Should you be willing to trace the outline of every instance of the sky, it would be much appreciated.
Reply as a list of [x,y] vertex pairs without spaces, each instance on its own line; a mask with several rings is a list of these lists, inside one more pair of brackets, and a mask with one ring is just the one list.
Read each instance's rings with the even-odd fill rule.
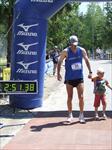
[[[82,2],[80,6],[80,12],[86,13],[87,9],[87,4],[88,6],[89,2]],[[101,6],[102,9],[105,2],[97,2],[97,4]]]

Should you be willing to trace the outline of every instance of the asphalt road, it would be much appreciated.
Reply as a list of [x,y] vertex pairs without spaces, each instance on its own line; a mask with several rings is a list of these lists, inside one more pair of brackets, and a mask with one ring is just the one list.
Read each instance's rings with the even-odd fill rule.
[[[0,129],[1,136],[0,137],[0,148],[3,148],[9,141],[15,137],[18,132],[28,123],[28,121],[32,119],[32,114],[27,112],[28,111],[21,111],[18,113],[17,113],[14,115],[11,110],[8,110],[4,109],[1,114],[1,123],[2,121],[5,126],[4,127]],[[32,110],[33,113],[36,113],[38,119],[38,113],[41,112],[46,113],[46,115],[50,114],[51,112],[55,112],[55,113],[55,115],[59,115],[56,112],[65,112],[67,111],[66,100],[67,94],[66,96],[66,92],[65,85],[63,84],[64,77],[63,79],[59,84],[54,85],[54,89],[50,89],[49,94],[49,95],[43,102],[43,106],[39,108]],[[84,62],[84,83],[85,87],[84,96],[85,105],[84,109],[86,112],[93,111],[94,109],[93,105],[94,99],[93,88],[93,84],[89,78],[88,80],[88,72],[87,68]],[[99,67],[103,67],[105,72],[105,77],[109,82],[112,87],[112,61],[108,60],[97,60],[95,61],[91,60],[91,63],[90,61],[92,68],[93,76],[96,75],[96,71]],[[112,109],[112,92],[111,90],[107,88],[106,94],[107,96],[107,111],[111,111]],[[77,94],[76,89],[74,89],[73,109],[73,111],[77,111],[79,110]],[[64,76],[64,67],[62,68],[62,72],[63,78]],[[50,82],[53,82],[52,80],[56,80],[56,78],[54,79],[51,78],[51,80]],[[102,106],[100,106],[99,110],[102,110]],[[64,117],[66,117],[66,113],[65,113]],[[75,117],[78,117],[77,112],[76,114],[77,116]],[[60,81],[55,81],[55,82],[59,82]],[[62,115],[60,114],[59,114],[60,116]]]
[[[63,83],[64,78],[64,74],[63,76],[63,79],[57,89],[54,90],[56,91],[51,92],[51,94],[47,100],[43,102],[43,106],[44,107],[37,109],[42,111],[57,110],[67,110],[66,105],[66,98],[67,96],[65,86]],[[94,86],[92,81],[89,79],[88,78],[88,71],[84,61],[84,87],[85,85],[84,96],[85,105],[84,107],[85,111],[93,111],[94,109],[93,105],[94,101],[94,97],[93,90]],[[92,61],[91,59],[91,64],[93,75],[94,76],[96,76],[97,69],[100,67],[102,67],[104,69],[105,73],[105,80],[106,78],[112,87],[112,61],[106,60],[102,60]],[[107,104],[107,110],[112,110],[112,91],[108,88],[106,88]],[[78,101],[77,92],[75,88],[74,89],[73,107],[73,110],[79,110]],[[102,110],[102,106],[100,106],[99,110]],[[64,66],[63,69],[61,70],[64,70]],[[58,80],[57,82],[59,82]],[[63,75],[63,72],[62,73]]]

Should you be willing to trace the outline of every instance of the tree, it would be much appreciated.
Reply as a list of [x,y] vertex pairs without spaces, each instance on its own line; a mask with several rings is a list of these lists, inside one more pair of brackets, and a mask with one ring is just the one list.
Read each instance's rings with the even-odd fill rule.
[[112,46],[112,3],[106,3],[105,8],[104,6],[105,14],[105,18],[106,22],[105,20],[104,32],[105,30],[104,35],[104,41],[103,42],[105,46],[105,48],[111,48]]
[[10,57],[11,51],[11,41],[12,37],[11,39],[12,32],[11,28],[13,15],[13,7],[15,0],[0,0],[0,17],[1,15],[0,20],[0,24],[4,25],[4,26],[6,29],[7,43],[8,41],[7,48],[7,63],[10,63],[10,59],[11,55]]
[[73,18],[76,16],[78,9],[79,3],[74,3],[72,4],[65,4],[67,5],[63,8],[49,20],[48,32],[47,43],[47,48],[50,49],[51,49],[55,46],[53,45],[58,45],[59,48],[62,49],[65,47],[68,42],[67,40],[69,36],[75,32],[74,27],[74,25],[73,20],[75,23],[76,18]]
[[82,34],[83,38],[82,36],[83,44],[86,46],[84,47],[88,47],[95,55],[95,50],[97,47],[101,47],[102,49],[103,45],[103,37],[104,31],[105,21],[105,17],[103,11],[100,7],[100,6],[95,3],[94,4],[93,2],[88,5],[87,13],[84,15],[83,20],[83,27],[84,25],[83,32],[83,36]]

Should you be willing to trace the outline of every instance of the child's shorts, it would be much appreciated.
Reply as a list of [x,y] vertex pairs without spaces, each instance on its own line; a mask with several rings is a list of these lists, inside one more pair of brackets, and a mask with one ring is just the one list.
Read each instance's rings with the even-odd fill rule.
[[94,106],[95,107],[99,107],[100,105],[100,101],[102,101],[102,105],[106,105],[106,95],[104,94],[102,95],[95,95]]

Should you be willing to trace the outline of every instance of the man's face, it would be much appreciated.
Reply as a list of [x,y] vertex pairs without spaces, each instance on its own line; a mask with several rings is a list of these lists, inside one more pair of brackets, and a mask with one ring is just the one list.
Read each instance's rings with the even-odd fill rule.
[[75,49],[76,49],[77,46],[73,44],[71,44],[71,47]]

